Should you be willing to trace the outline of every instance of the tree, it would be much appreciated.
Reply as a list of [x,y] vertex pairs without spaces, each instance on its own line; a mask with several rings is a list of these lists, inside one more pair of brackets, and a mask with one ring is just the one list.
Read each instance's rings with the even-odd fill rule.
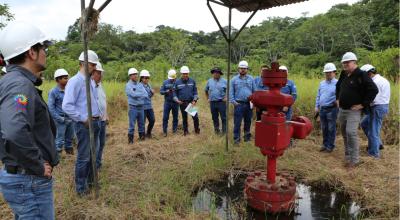
[[14,15],[10,12],[10,9],[8,5],[6,4],[0,4],[0,28],[1,30],[5,26],[7,22],[12,20],[14,19]]

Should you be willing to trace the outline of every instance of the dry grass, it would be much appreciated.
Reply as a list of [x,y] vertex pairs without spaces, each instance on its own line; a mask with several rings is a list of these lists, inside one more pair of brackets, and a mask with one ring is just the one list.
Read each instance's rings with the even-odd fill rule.
[[[55,169],[55,198],[56,214],[58,219],[205,219],[214,217],[203,213],[193,213],[191,205],[191,192],[206,182],[220,178],[225,173],[233,169],[251,170],[257,168],[264,167],[264,159],[253,144],[243,144],[239,147],[231,147],[229,154],[224,151],[224,138],[214,135],[208,107],[203,99],[200,103],[200,113],[201,135],[195,135],[193,131],[188,137],[183,137],[181,131],[174,135],[170,135],[166,138],[162,137],[161,125],[162,113],[162,97],[156,96],[154,102],[156,121],[153,139],[131,145],[127,145],[127,117],[125,97],[120,93],[116,93],[109,104],[110,115],[114,118],[108,128],[108,137],[104,155],[104,163],[100,175],[100,198],[94,199],[90,196],[86,198],[78,198],[74,191],[74,183],[73,178],[75,157],[70,157],[63,155],[60,165]],[[399,215],[398,209],[399,183],[399,146],[386,146],[381,160],[371,160],[364,155],[366,143],[364,140],[361,145],[363,165],[352,171],[347,171],[342,165],[344,156],[342,141],[339,137],[337,142],[338,148],[331,154],[322,154],[318,152],[319,138],[312,135],[309,139],[296,142],[296,147],[285,152],[284,156],[277,161],[279,169],[289,170],[306,182],[315,185],[323,187],[329,186],[337,190],[342,190],[348,193],[357,201],[375,218],[393,218]],[[10,210],[4,202],[0,200],[0,219],[12,219]],[[189,119],[190,130],[193,130],[191,119]]]

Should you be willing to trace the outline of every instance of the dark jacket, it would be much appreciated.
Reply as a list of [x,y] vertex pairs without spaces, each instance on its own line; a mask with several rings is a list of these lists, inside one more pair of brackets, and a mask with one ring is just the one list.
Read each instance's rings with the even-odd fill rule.
[[44,173],[44,162],[47,161],[52,166],[56,166],[59,161],[55,146],[55,140],[56,128],[47,106],[42,97],[42,92],[34,87],[37,79],[33,74],[23,67],[15,65],[11,65],[7,67],[7,73],[0,81],[0,157],[4,165],[18,166],[26,170],[27,174],[42,176]]
[[339,107],[343,109],[350,109],[354,105],[362,104],[364,108],[369,108],[370,104],[374,99],[378,92],[378,88],[372,80],[368,75],[368,74],[357,68],[349,77],[346,72],[342,71],[339,79],[336,85],[336,96],[339,101]]
[[171,102],[175,102],[173,100],[173,94],[175,90],[175,80],[168,79],[164,81],[160,89],[160,94],[165,96],[164,97],[165,101]]
[[198,99],[198,93],[196,83],[192,78],[188,78],[187,80],[183,80],[182,78],[180,79],[178,79],[175,84],[175,90],[173,94],[174,98],[173,96],[174,101],[178,101],[177,100],[185,102],[197,101]]

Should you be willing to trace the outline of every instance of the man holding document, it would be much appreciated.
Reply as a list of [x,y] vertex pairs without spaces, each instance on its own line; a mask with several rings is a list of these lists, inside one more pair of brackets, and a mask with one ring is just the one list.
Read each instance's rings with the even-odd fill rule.
[[[173,99],[179,104],[182,116],[184,135],[185,136],[190,133],[188,131],[187,113],[186,108],[190,112],[193,119],[195,133],[198,134],[200,133],[198,113],[194,114],[196,110],[195,106],[198,99],[198,95],[196,83],[193,79],[189,78],[189,68],[186,66],[182,66],[180,70],[182,75],[180,79],[176,81]],[[189,103],[191,106],[188,107]]]

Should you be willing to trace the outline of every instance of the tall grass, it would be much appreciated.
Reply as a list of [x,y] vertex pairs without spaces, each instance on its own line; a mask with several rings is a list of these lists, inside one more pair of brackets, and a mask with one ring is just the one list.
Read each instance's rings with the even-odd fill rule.
[[[294,111],[294,115],[302,115],[312,119],[314,116],[315,99],[319,85],[319,83],[325,78],[306,78],[302,76],[295,75],[289,77],[296,83],[298,97],[293,107]],[[399,103],[399,84],[391,82],[391,97],[389,114],[385,117],[382,128],[382,139],[385,144],[399,144],[398,131],[400,122]],[[123,97],[125,93],[125,83],[113,80],[115,81],[104,81],[103,84],[105,90],[108,98],[109,104],[116,105],[120,105],[125,106],[123,102],[127,101],[120,97]],[[57,84],[53,81],[47,81],[39,88],[44,91],[43,94],[45,100],[47,101],[47,92]],[[204,94],[203,89],[205,85],[205,81],[198,82],[198,90],[200,98],[204,98]],[[160,88],[161,82],[159,81],[153,82],[150,84],[156,88]],[[318,124],[314,122],[314,127],[318,126]],[[113,100],[116,96],[118,100]]]

